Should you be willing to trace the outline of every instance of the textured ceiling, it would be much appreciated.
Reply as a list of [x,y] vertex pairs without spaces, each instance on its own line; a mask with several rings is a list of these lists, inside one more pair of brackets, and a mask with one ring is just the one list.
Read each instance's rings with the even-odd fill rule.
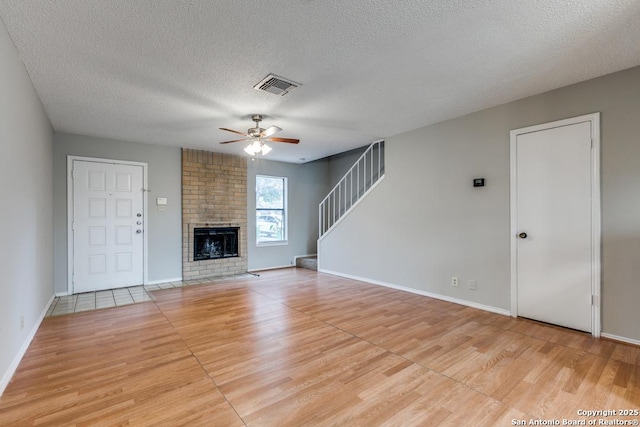
[[[223,127],[244,131],[253,125],[248,116],[254,112],[268,115],[262,126],[277,125],[285,130],[276,136],[301,139],[300,145],[274,144],[269,159],[295,162],[318,159],[412,129],[640,64],[640,3],[636,0],[475,0],[279,0],[216,0],[0,0],[0,13],[56,131],[241,154],[245,143],[219,145],[220,141],[235,139],[233,134],[217,129]],[[284,97],[256,91],[252,87],[271,72],[304,85]]]

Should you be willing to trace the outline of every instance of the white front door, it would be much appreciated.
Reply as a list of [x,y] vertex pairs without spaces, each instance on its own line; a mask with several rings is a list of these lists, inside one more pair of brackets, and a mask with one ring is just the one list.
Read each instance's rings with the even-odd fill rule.
[[511,200],[515,223],[512,227],[515,250],[515,270],[517,315],[588,332],[592,331],[593,258],[592,213],[592,155],[593,126],[590,120],[578,121],[574,123],[556,123],[547,128],[517,134],[512,141],[515,159],[515,200]]
[[72,160],[73,213],[72,227],[73,235],[73,273],[72,280],[74,293],[116,288],[143,284],[144,217],[143,190],[143,167],[139,165]]

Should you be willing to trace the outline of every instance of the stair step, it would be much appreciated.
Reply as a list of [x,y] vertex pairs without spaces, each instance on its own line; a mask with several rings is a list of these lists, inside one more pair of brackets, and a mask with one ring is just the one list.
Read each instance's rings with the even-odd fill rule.
[[309,256],[305,257],[298,257],[296,260],[296,267],[317,271],[317,256]]

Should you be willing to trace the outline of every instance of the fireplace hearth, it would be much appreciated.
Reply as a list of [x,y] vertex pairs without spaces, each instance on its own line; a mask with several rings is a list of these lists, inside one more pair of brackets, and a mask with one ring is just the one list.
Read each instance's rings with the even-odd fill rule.
[[199,261],[204,260],[237,257],[239,256],[238,243],[238,237],[239,227],[217,227],[215,228],[194,228],[194,250],[193,261]]

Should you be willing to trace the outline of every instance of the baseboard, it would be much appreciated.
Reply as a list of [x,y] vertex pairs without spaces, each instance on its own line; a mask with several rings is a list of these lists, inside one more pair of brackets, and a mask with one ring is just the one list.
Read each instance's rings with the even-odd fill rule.
[[615,335],[602,332],[600,337],[613,340],[638,346],[640,346],[640,340],[630,339],[632,338],[623,337]]
[[67,291],[63,291],[65,292],[56,292],[54,296],[55,297],[60,297],[72,295],[72,294]]
[[53,294],[44,308],[34,326],[27,336],[23,344],[14,358],[12,362],[0,381],[0,395],[1,397],[12,378],[33,339],[35,336],[45,316],[55,297]]
[[177,277],[179,278],[164,279],[152,281],[148,281],[145,285],[153,285],[167,283],[174,282],[183,281],[183,278],[181,277]]
[[248,270],[247,272],[250,273],[256,273],[262,271],[276,270],[281,269],[289,268],[293,268],[296,266],[294,265],[284,265],[282,266],[278,266],[261,268],[257,269]]
[[397,285],[372,279],[336,272],[324,269],[317,271],[325,273],[351,279],[385,287],[403,291],[428,297],[449,302],[474,308],[506,316],[511,316],[510,310],[503,309],[495,307],[477,303],[470,301],[447,296]]

